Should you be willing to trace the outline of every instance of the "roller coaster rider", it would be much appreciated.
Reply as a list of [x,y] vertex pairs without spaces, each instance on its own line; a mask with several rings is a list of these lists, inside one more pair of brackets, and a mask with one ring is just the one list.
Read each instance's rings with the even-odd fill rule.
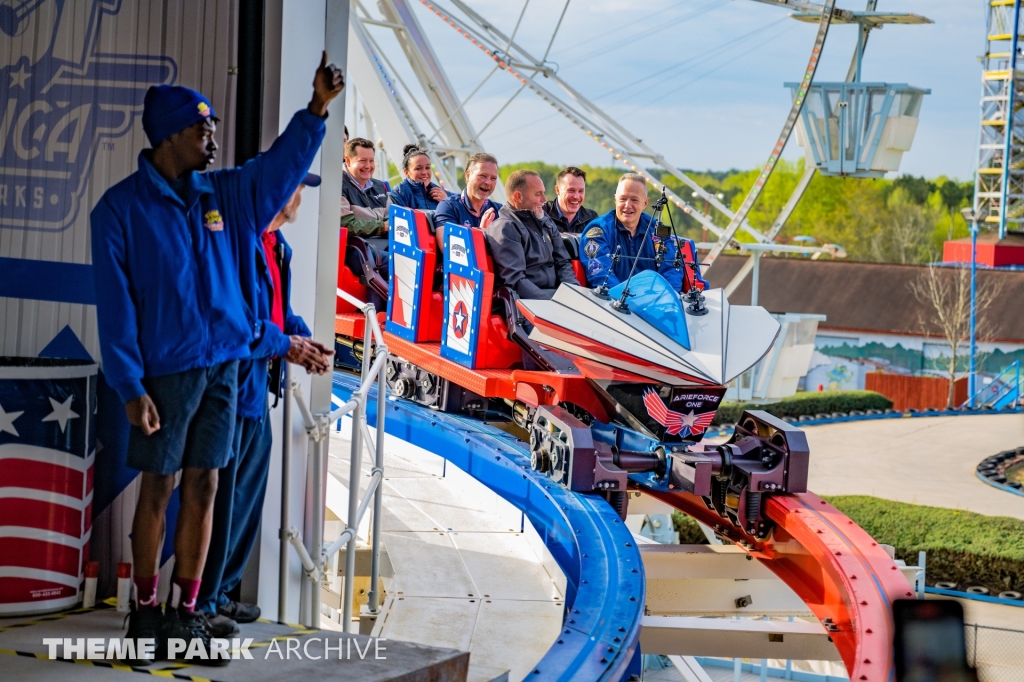
[[437,184],[431,182],[431,162],[427,152],[415,145],[406,145],[403,149],[402,174],[406,177],[390,194],[391,202],[396,205],[428,212],[429,220],[440,203],[452,194]]
[[391,202],[387,186],[382,182],[372,177],[375,169],[374,144],[369,140],[357,137],[350,140],[345,146],[345,170],[343,175],[342,188],[341,226],[347,228],[351,235],[366,237],[375,237],[386,236],[388,225],[388,208]]
[[556,198],[544,204],[543,209],[562,233],[580,234],[584,231],[589,223],[598,217],[598,213],[583,205],[586,191],[586,172],[576,166],[568,166],[559,172],[555,180],[555,190]]
[[615,209],[589,223],[581,241],[581,257],[590,286],[612,287],[627,279],[636,259],[635,274],[647,270],[655,270],[664,277],[676,291],[683,291],[684,272],[677,261],[675,239],[658,237],[653,225],[649,228],[652,217],[643,212],[649,202],[645,178],[637,173],[625,173],[619,180],[615,195]]
[[[490,197],[497,185],[499,179],[497,158],[489,154],[480,152],[469,157],[465,173],[466,189],[459,194],[449,196],[438,204],[434,217],[434,230],[449,222],[461,225],[485,229],[495,218],[503,204],[492,201]],[[438,233],[439,242],[443,237]]]
[[536,172],[528,170],[517,170],[509,175],[505,187],[508,203],[499,210],[498,217],[486,228],[486,241],[501,280],[522,299],[551,299],[560,283],[578,284],[567,252],[555,224],[543,210],[545,195],[544,183]]

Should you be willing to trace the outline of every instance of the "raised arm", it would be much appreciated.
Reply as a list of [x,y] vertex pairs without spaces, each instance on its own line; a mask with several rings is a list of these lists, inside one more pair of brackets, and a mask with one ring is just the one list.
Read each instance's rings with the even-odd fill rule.
[[240,168],[223,172],[238,174],[237,180],[254,202],[255,228],[261,232],[285,205],[308,171],[319,149],[325,133],[325,121],[329,104],[344,88],[344,78],[340,69],[327,63],[327,55],[324,51],[313,81],[313,96],[307,108],[296,113],[286,128],[266,152],[259,154]]

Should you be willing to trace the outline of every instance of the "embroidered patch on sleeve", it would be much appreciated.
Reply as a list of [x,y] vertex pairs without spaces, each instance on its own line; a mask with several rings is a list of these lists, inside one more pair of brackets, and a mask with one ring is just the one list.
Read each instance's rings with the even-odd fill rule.
[[584,236],[589,239],[594,239],[603,236],[604,233],[602,227],[593,227],[586,232]]
[[587,257],[593,259],[597,254],[599,250],[600,246],[598,242],[591,240],[587,241],[584,247],[584,252]]

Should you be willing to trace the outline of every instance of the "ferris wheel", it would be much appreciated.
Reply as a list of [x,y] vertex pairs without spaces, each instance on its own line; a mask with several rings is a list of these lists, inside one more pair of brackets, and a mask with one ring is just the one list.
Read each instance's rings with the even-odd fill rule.
[[[754,268],[760,253],[790,251],[843,255],[837,245],[783,245],[774,243],[816,173],[849,177],[879,177],[898,168],[903,152],[910,150],[925,89],[899,84],[861,81],[863,55],[871,31],[887,24],[923,24],[931,21],[915,14],[877,11],[877,0],[867,0],[864,12],[835,8],[835,0],[825,0],[822,4],[792,0],[754,0],[790,10],[792,19],[818,24],[805,69],[798,81],[786,84],[792,94],[792,106],[758,176],[739,207],[733,210],[657,150],[656,142],[646,141],[624,126],[557,73],[547,58],[572,0],[565,1],[545,52],[540,58],[515,41],[529,0],[510,31],[505,31],[462,0],[379,0],[374,7],[364,0],[354,0],[350,36],[349,68],[357,95],[352,105],[374,131],[382,148],[394,152],[414,140],[432,157],[438,182],[457,188],[457,170],[474,153],[485,149],[479,137],[523,90],[529,90],[607,152],[614,163],[643,176],[655,189],[664,190],[673,205],[694,219],[717,240],[704,245],[703,267],[710,268],[721,252],[732,247],[752,256],[725,290],[730,294]],[[463,98],[456,91],[423,27],[428,20],[447,26],[451,40],[466,41],[477,49],[481,62],[492,64],[488,78],[499,73],[509,84],[509,98],[478,130],[466,111],[466,103],[477,94],[483,82]],[[807,157],[806,171],[767,232],[756,229],[747,220],[794,131]],[[858,30],[856,47],[845,82],[821,83],[813,80],[831,26],[852,25]],[[663,186],[659,179],[667,173],[691,188],[693,202]],[[401,49],[382,50],[384,35]],[[723,225],[710,214],[711,206],[729,221]],[[736,238],[740,230],[747,235],[742,241]],[[431,26],[431,34],[444,36]]]

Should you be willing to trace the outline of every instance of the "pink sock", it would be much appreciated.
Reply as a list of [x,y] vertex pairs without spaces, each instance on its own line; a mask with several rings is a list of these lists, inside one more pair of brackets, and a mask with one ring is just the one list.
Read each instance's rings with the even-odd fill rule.
[[171,605],[182,611],[189,612],[193,612],[195,608],[198,594],[200,588],[201,580],[197,578],[193,580],[175,576],[173,580]]
[[156,607],[157,601],[158,575],[145,577],[135,576],[133,580],[136,590],[136,599],[139,607]]

